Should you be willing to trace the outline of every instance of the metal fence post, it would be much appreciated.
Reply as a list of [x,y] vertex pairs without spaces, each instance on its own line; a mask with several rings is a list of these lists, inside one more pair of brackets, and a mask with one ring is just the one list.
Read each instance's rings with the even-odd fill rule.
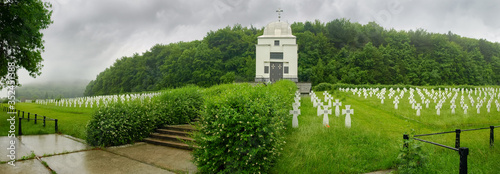
[[55,121],[55,133],[59,132],[58,131],[58,119],[53,120]]
[[24,118],[24,113],[26,112],[22,111],[23,115],[22,113],[22,118]]
[[21,123],[22,118],[17,118],[19,119],[18,128],[18,133],[19,131],[18,135],[22,135],[22,121]]
[[469,153],[469,149],[466,147],[460,147],[458,153],[459,151],[460,159],[460,164],[459,173],[462,174],[467,174],[468,169],[467,164],[467,157]]
[[406,142],[410,139],[409,138],[408,134],[404,134],[403,136],[404,142],[404,148],[408,148],[408,143]]
[[460,146],[460,136],[461,130],[460,129],[456,129],[456,137],[455,148],[459,148]]
[[493,147],[494,143],[494,126],[490,126],[490,147]]
[[34,124],[38,123],[37,122],[37,114],[35,114]]
[[43,127],[45,127],[46,123],[46,116],[43,116]]
[[30,113],[28,111],[28,123],[30,120]]

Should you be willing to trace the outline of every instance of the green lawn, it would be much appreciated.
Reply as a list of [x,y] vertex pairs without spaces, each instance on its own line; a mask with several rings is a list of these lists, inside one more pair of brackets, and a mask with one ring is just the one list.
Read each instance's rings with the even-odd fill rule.
[[[295,129],[290,128],[282,155],[271,172],[276,173],[361,173],[392,168],[396,168],[395,162],[403,143],[402,137],[405,132],[410,132],[412,128],[419,134],[449,131],[456,129],[487,127],[491,125],[500,125],[500,114],[494,106],[488,114],[485,108],[480,114],[476,114],[476,110],[469,109],[469,114],[464,116],[461,108],[456,110],[458,114],[452,115],[448,104],[444,104],[439,117],[435,113],[434,104],[430,104],[429,109],[423,109],[420,117],[416,117],[416,111],[412,109],[408,102],[408,91],[400,101],[399,109],[395,110],[391,100],[387,96],[384,105],[375,97],[365,99],[363,95],[361,97],[355,96],[350,93],[336,91],[332,94],[335,99],[342,99],[343,108],[349,104],[355,113],[351,115],[352,127],[349,129],[344,126],[344,116],[337,117],[333,114],[329,116],[331,126],[327,128],[322,125],[322,116],[317,116],[316,111],[313,107],[309,96],[302,97],[300,109],[302,113],[299,117],[299,128]],[[461,147],[470,147],[469,163],[469,173],[494,173],[500,171],[500,145],[498,137],[492,150],[489,146],[489,130],[462,132]],[[418,173],[458,173],[459,165],[459,156],[457,152],[430,144],[421,143],[427,160],[424,167]],[[454,147],[455,134],[446,134],[424,137],[420,138]],[[496,137],[500,136],[500,127],[495,130]],[[323,100],[322,92],[315,93]],[[455,102],[459,103],[460,97]]]
[[[27,113],[30,112],[30,118],[34,118],[34,114],[37,114],[39,119],[43,119],[43,116],[50,117],[48,118],[58,119],[58,131],[61,133],[73,136],[78,138],[85,139],[85,127],[87,123],[90,119],[93,112],[95,108],[84,108],[62,107],[56,106],[52,104],[47,105],[43,105],[31,103],[17,103],[15,108],[25,112],[25,118],[27,118]],[[22,130],[24,135],[42,134],[46,134],[55,133],[54,121],[46,121],[46,125],[47,126],[43,127],[43,120],[38,120],[36,125],[33,120],[27,121],[27,119],[23,119],[22,126]],[[6,121],[2,121],[0,124],[0,136],[6,136],[10,125],[10,123]],[[5,120],[10,117],[3,111],[0,115],[0,119]],[[16,116],[16,130],[17,132],[18,120]]]

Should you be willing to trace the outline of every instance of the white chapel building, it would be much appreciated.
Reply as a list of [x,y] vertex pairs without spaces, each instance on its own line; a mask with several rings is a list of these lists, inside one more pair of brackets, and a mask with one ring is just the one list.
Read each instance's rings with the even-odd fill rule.
[[256,71],[255,82],[267,82],[269,81],[274,82],[283,79],[288,79],[295,82],[298,82],[298,47],[296,43],[296,37],[292,33],[291,26],[286,22],[279,21],[270,23],[265,27],[263,35],[258,37],[258,42],[256,46]]

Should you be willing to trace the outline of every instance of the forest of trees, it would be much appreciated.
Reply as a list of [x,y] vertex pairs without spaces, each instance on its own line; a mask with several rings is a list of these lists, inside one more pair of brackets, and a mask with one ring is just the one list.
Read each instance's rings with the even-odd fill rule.
[[[399,84],[422,85],[500,85],[500,44],[487,41],[483,39],[477,39],[462,37],[451,32],[445,34],[431,33],[423,29],[404,31],[388,30],[373,22],[364,25],[344,19],[336,19],[327,23],[323,23],[317,20],[312,22],[297,22],[290,25],[294,34],[297,38],[298,49],[299,81],[304,82],[311,82],[315,85],[322,82],[356,84]],[[131,57],[123,57],[117,60],[113,65],[102,72],[92,81],[88,84],[84,93],[86,96],[157,90],[165,88],[172,88],[192,84],[204,87],[222,83],[253,81],[255,76],[255,46],[258,36],[262,35],[263,29],[243,27],[239,24],[214,31],[210,31],[201,41],[182,42],[165,45],[156,45],[141,55],[135,54]]]

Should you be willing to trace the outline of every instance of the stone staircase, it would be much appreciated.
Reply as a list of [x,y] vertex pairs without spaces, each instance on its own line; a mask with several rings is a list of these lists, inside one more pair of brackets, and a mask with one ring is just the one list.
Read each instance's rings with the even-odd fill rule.
[[186,125],[188,124],[184,125],[170,125],[166,126],[163,128],[157,129],[156,132],[150,134],[150,137],[144,139],[145,142],[153,144],[172,147],[182,149],[189,150],[193,150],[193,147],[191,147],[184,142],[194,142],[194,139],[190,138],[188,135],[194,131],[196,131],[192,125]]

